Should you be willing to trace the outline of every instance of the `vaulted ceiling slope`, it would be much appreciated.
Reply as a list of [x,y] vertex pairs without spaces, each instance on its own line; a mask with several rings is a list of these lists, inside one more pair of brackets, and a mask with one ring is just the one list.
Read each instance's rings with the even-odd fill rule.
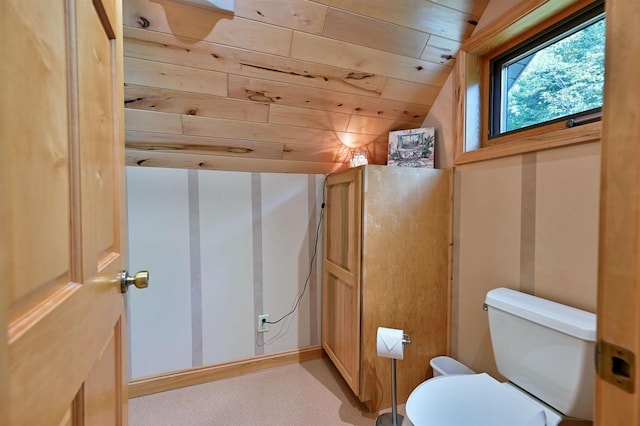
[[236,0],[234,14],[191,6],[172,0],[124,0],[125,103],[127,163],[132,165],[250,171],[309,173],[325,173],[345,167],[352,148],[366,149],[371,163],[384,164],[387,158],[388,131],[420,127],[451,70],[461,42],[470,35],[489,0]]

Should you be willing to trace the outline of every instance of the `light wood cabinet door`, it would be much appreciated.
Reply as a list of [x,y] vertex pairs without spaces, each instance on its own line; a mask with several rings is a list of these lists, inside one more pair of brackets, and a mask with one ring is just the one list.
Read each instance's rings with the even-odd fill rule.
[[121,425],[127,423],[124,303],[117,274],[125,267],[126,253],[124,187],[124,159],[122,75],[121,5],[119,0],[2,0],[0,7],[0,22],[2,57],[0,124],[0,239],[2,246],[0,261],[0,322],[7,332],[0,343],[0,425]]
[[360,169],[354,169],[345,173],[329,176],[326,183],[326,210],[323,285],[322,344],[327,353],[355,394],[359,395],[360,343],[360,311],[361,223],[362,173]]

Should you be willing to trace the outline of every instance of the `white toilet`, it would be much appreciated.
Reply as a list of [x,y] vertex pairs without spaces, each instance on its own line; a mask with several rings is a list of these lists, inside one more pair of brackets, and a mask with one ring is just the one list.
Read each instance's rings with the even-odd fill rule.
[[488,311],[491,339],[498,371],[510,381],[503,384],[485,373],[440,375],[422,383],[411,393],[406,404],[407,417],[416,426],[556,426],[566,417],[593,420],[593,404],[595,380],[594,354],[596,334],[596,315],[591,313],[505,288],[488,291],[485,301]]

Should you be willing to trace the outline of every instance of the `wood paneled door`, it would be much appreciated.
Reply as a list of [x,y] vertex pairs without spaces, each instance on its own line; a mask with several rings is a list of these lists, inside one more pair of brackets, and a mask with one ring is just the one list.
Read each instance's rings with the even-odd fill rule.
[[325,233],[323,284],[322,345],[326,352],[343,376],[350,387],[356,395],[360,395],[360,300],[361,264],[360,260],[361,244],[361,219],[362,173],[360,169],[352,169],[343,173],[331,175],[327,178],[326,185],[327,203]]
[[127,423],[124,303],[117,274],[125,267],[126,251],[124,189],[124,151],[121,16],[121,0],[3,0],[0,4],[0,22],[2,57],[0,124],[0,248],[0,323],[7,329],[0,342],[0,425],[121,425]]

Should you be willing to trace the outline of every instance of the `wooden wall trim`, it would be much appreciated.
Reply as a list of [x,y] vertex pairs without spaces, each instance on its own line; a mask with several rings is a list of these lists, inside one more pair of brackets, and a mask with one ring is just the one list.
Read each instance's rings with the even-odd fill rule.
[[129,381],[129,398],[134,398],[155,393],[181,388],[250,373],[284,365],[321,358],[326,355],[320,345],[310,347],[249,358],[230,362],[182,370],[159,375],[149,376]]
[[640,379],[638,360],[640,352],[640,249],[640,145],[637,141],[640,137],[640,86],[629,83],[640,74],[640,57],[631,53],[640,50],[640,34],[637,28],[637,17],[640,12],[640,3],[635,1],[607,1],[605,6],[607,19],[605,81],[603,112],[603,133],[601,175],[598,294],[597,304],[598,310],[597,339],[629,350],[635,354],[635,367],[632,362],[628,373],[635,382],[635,392],[628,392],[618,387],[613,383],[621,377],[613,366],[612,356],[600,360],[602,372],[610,372],[613,380],[609,382],[600,377],[596,377],[595,410],[595,424],[599,426],[640,424],[640,394],[638,390]]
[[456,166],[464,164],[487,160],[497,158],[554,148],[580,143],[600,141],[602,132],[602,122],[596,122],[580,126],[556,131],[498,145],[494,145],[463,153],[459,155],[455,162]]
[[461,50],[480,56],[484,55],[498,48],[510,40],[521,35],[539,25],[546,20],[564,10],[577,4],[583,3],[588,4],[592,0],[524,0],[508,11],[494,22],[481,29],[468,38],[462,45]]

